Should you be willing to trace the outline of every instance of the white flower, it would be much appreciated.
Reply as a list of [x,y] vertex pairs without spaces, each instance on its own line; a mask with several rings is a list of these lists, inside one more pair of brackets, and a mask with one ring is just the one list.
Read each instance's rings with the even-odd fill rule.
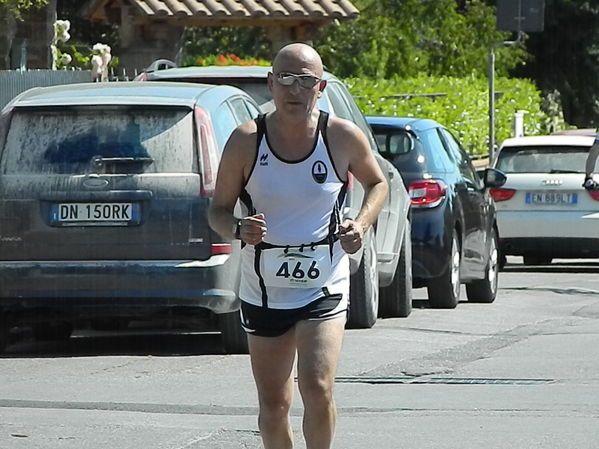
[[70,28],[70,21],[66,20],[57,20],[54,24],[54,41],[57,42],[61,41],[64,42],[68,41],[70,39],[70,35],[68,32]]
[[107,53],[109,54],[111,51],[111,47],[105,44],[100,43],[96,43],[92,48],[94,51],[98,51],[100,54]]
[[96,76],[100,76],[103,70],[103,61],[101,56],[99,55],[93,55],[91,58],[92,70],[92,74]]
[[72,62],[72,58],[70,54],[66,53],[63,53],[61,57],[61,63],[64,67]]

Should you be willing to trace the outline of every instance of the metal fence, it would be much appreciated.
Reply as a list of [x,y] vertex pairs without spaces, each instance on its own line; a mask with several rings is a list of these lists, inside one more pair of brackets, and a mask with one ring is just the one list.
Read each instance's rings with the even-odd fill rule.
[[26,90],[33,87],[38,87],[88,82],[92,82],[92,75],[90,70],[27,70],[23,71],[19,70],[11,70],[7,71],[0,71],[0,110],[17,95]]

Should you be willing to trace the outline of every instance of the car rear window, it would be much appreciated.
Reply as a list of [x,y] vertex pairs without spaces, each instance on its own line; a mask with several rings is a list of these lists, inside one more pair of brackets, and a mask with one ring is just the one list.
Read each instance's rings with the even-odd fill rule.
[[261,106],[272,101],[272,96],[268,89],[266,78],[217,77],[177,77],[171,78],[159,76],[158,80],[162,81],[199,83],[221,85],[230,85],[245,91],[247,93]]
[[531,173],[584,172],[585,164],[589,149],[589,147],[581,146],[515,146],[513,147],[505,147],[499,152],[496,167],[506,173]]
[[[95,158],[120,158],[117,173],[134,171],[147,173],[188,172],[192,169],[194,157],[193,115],[191,109],[178,107],[162,107],[156,108],[128,107],[74,107],[24,108],[16,109],[13,113],[2,154],[1,169],[2,173],[18,174],[53,173],[75,174],[88,172]],[[128,163],[126,158],[137,158],[144,163]]]
[[397,148],[394,152],[394,162],[400,171],[405,173],[412,172],[416,173],[431,172],[447,172],[453,170],[453,165],[444,146],[438,134],[435,129],[430,129],[423,131],[419,131],[417,138],[409,132],[396,128],[379,125],[371,125],[380,148],[385,148],[387,136],[393,134],[399,136],[392,140],[397,145],[401,144],[401,148]]

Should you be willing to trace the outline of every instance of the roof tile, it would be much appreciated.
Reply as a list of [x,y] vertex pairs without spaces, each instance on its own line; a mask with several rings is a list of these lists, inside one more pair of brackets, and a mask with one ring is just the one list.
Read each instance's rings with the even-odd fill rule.
[[141,13],[149,17],[157,17],[174,16],[182,18],[207,17],[239,17],[256,18],[268,16],[280,18],[305,18],[320,19],[324,18],[347,19],[356,19],[359,15],[359,10],[348,0],[134,0],[133,2]]

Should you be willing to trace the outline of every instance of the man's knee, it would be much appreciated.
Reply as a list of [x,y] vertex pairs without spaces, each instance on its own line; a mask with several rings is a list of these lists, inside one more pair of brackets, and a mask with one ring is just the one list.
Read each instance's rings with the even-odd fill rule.
[[291,398],[272,396],[262,396],[259,400],[261,415],[265,415],[272,419],[282,418],[288,415],[291,405]]
[[323,379],[313,378],[304,381],[300,381],[299,388],[304,404],[312,404],[316,406],[325,406],[333,402],[333,384]]

